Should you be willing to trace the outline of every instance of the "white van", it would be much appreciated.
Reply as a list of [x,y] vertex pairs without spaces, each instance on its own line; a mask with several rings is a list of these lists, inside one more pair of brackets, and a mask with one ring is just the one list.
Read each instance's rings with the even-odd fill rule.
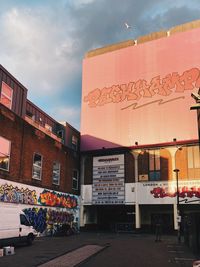
[[26,216],[20,208],[16,205],[16,206],[8,204],[1,203],[0,206],[0,247],[7,245],[11,245],[16,243],[19,242],[25,242],[30,245],[31,245],[37,233],[30,224],[30,223]]

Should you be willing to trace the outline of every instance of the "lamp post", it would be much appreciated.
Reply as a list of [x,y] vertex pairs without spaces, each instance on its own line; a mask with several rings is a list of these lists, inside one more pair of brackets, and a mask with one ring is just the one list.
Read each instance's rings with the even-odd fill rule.
[[177,215],[178,229],[177,233],[178,243],[180,243],[181,239],[180,227],[181,221],[180,211],[179,198],[179,183],[178,174],[180,170],[179,169],[175,169],[173,170],[176,174],[176,184],[177,196],[176,194],[177,198]]
[[191,95],[194,99],[196,103],[196,105],[193,105],[191,108],[190,106],[190,110],[197,110],[197,116],[198,130],[199,146],[200,149],[200,89],[199,87],[198,93],[192,93]]

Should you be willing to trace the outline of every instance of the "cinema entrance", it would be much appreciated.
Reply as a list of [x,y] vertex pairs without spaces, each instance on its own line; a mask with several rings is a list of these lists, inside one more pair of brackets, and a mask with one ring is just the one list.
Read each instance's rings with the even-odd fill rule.
[[95,205],[91,206],[85,206],[84,210],[85,218],[85,227],[83,227],[87,230],[103,231],[114,232],[130,232],[134,230],[135,228],[135,209],[134,205]]

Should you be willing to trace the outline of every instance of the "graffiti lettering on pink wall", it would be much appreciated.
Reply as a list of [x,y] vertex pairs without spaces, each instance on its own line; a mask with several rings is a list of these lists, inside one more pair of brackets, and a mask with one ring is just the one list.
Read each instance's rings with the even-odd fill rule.
[[18,188],[16,185],[15,187],[11,185],[5,184],[1,185],[0,186],[0,201],[13,203],[30,204],[37,204],[37,199],[36,192],[35,190],[31,190],[27,188]]
[[69,195],[65,194],[57,193],[53,191],[44,190],[40,195],[39,200],[38,200],[41,205],[56,207],[61,207],[66,208],[73,209],[77,208],[78,205],[77,198],[74,196]]
[[164,78],[161,78],[160,75],[153,77],[149,83],[143,79],[139,79],[138,81],[130,82],[127,84],[113,85],[110,87],[105,87],[101,89],[97,88],[88,93],[88,95],[84,97],[84,102],[88,102],[89,107],[93,108],[98,106],[102,106],[111,103],[117,103],[125,101],[131,101],[133,100],[137,102],[133,104],[135,109],[138,101],[142,98],[147,98],[151,99],[155,95],[157,94],[161,96],[170,96],[173,92],[178,93],[182,93],[186,90],[191,90],[196,87],[196,88],[200,88],[200,70],[197,68],[193,68],[183,72],[181,75],[176,72],[171,73],[167,74]]
[[[187,198],[200,198],[200,187],[194,186],[193,187],[183,186],[184,187],[179,187],[178,190],[179,197],[185,199],[182,201],[181,199],[180,202],[188,202]],[[167,187],[155,187],[157,188],[152,188],[154,189],[149,192],[155,197],[153,198],[161,198],[170,197],[172,198],[177,196],[177,194],[176,190],[171,190]],[[200,200],[193,200],[194,202]]]
[[48,226],[48,225],[57,224],[68,224],[72,222],[73,222],[74,218],[73,214],[68,213],[70,212],[65,212],[53,210],[45,208],[37,208],[33,207],[35,208],[31,208],[25,209],[23,210],[26,215],[29,219],[31,223],[31,224],[34,228],[36,230],[41,233],[45,231]]

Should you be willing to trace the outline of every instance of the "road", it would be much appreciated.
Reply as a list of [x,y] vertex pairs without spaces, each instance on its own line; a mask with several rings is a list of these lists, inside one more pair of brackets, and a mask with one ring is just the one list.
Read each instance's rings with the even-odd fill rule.
[[[126,234],[104,233],[88,233],[84,232],[77,235],[62,237],[41,237],[36,239],[32,246],[26,246],[22,245],[15,247],[15,255],[5,256],[0,258],[0,267],[28,267],[39,266],[47,262],[60,256],[64,255],[64,258],[61,258],[63,263],[58,265],[54,263],[44,265],[47,266],[65,266],[96,267],[124,267],[128,266],[141,267],[160,267],[178,267],[180,266],[191,267],[193,262],[196,258],[183,244],[179,245],[175,236],[165,236],[162,238],[162,242],[155,242],[153,235],[141,234]],[[85,256],[84,261],[77,265],[77,260],[80,255],[80,247]],[[91,249],[98,248],[94,252],[90,253],[89,249]],[[76,257],[76,264],[71,263],[68,261],[74,262]],[[100,246],[101,250],[97,250]],[[80,257],[80,261],[84,260]]]

